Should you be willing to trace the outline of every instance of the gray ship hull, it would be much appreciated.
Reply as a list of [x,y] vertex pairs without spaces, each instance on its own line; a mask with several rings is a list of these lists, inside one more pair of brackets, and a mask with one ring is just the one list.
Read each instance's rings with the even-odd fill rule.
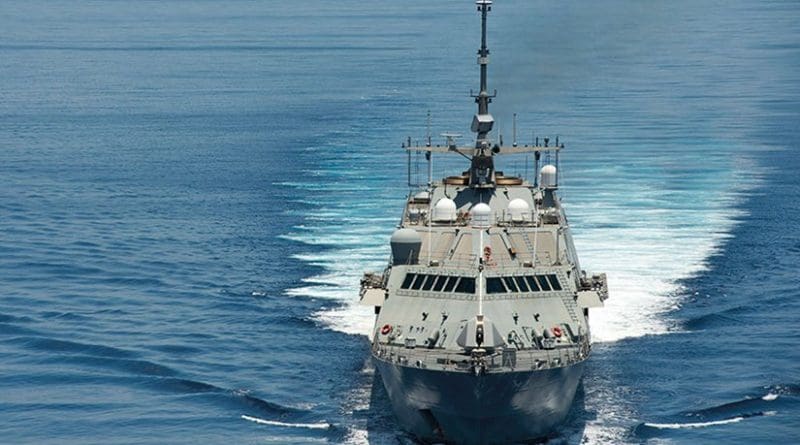
[[425,442],[465,444],[503,444],[528,442],[545,437],[566,418],[583,372],[584,361],[560,368],[490,373],[478,376],[471,373],[421,369],[388,362],[373,356],[373,361],[381,376],[397,418],[404,428]]

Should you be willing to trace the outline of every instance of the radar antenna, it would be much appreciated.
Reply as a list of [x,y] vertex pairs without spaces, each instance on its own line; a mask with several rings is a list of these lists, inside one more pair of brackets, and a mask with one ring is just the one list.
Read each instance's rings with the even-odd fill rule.
[[487,17],[492,5],[492,0],[476,0],[477,9],[481,14],[481,46],[478,52],[478,63],[480,67],[480,90],[478,94],[473,96],[478,106],[478,112],[473,118],[471,130],[476,133],[476,151],[472,158],[472,164],[470,174],[470,185],[482,187],[492,187],[494,182],[494,172],[492,154],[489,150],[491,144],[487,134],[493,129],[494,120],[488,109],[492,98],[497,95],[488,93],[488,82],[487,77],[489,58],[489,51],[487,47]]

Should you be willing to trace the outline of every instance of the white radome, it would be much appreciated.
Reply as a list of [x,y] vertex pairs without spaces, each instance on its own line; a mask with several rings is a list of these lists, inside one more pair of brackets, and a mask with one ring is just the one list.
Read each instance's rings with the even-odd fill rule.
[[557,188],[557,168],[553,165],[544,165],[540,171],[541,185],[546,188]]
[[472,223],[472,227],[487,228],[491,226],[491,210],[490,206],[484,203],[478,203],[470,211]]
[[441,198],[436,204],[433,210],[433,222],[454,222],[457,217],[457,210],[456,205],[454,201],[448,198]]
[[530,207],[527,202],[522,199],[517,198],[510,201],[507,210],[510,216],[512,221],[521,221],[530,220],[531,215],[531,211]]

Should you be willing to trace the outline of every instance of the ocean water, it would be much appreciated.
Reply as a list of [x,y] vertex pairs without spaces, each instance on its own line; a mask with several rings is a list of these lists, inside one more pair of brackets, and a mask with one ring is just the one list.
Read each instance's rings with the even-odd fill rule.
[[[367,359],[371,309],[356,305],[360,273],[382,269],[406,193],[404,137],[424,138],[429,110],[433,135],[452,130],[466,135],[474,107],[468,91],[477,87],[478,16],[471,1],[213,2],[17,1],[0,2],[0,444],[313,443],[412,444],[392,418],[387,398]],[[587,3],[498,0],[490,18],[490,87],[499,90],[491,109],[506,140],[510,140],[512,113],[518,113],[520,141],[557,134],[567,147],[561,159],[561,190],[584,269],[608,272],[612,292],[606,308],[592,313],[594,352],[568,422],[548,442],[580,444],[794,444],[800,436],[800,292],[796,286],[800,254],[800,32],[800,4],[793,1],[652,2],[609,0]],[[436,177],[464,168],[458,159],[433,159]],[[508,159],[502,169],[531,176],[529,161]]]

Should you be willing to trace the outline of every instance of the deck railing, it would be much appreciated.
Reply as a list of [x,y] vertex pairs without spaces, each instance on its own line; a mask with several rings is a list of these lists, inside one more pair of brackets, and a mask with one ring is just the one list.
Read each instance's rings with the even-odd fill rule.
[[[534,370],[539,370],[566,367],[585,360],[588,356],[591,348],[587,336],[581,336],[576,343],[560,346],[550,349],[530,349],[500,348],[491,354],[487,354],[480,359],[487,372]],[[424,346],[408,347],[397,345],[373,342],[373,353],[378,359],[398,364],[417,368],[450,371],[473,372],[476,365],[476,358],[466,353],[451,352],[435,348],[429,349]]]

